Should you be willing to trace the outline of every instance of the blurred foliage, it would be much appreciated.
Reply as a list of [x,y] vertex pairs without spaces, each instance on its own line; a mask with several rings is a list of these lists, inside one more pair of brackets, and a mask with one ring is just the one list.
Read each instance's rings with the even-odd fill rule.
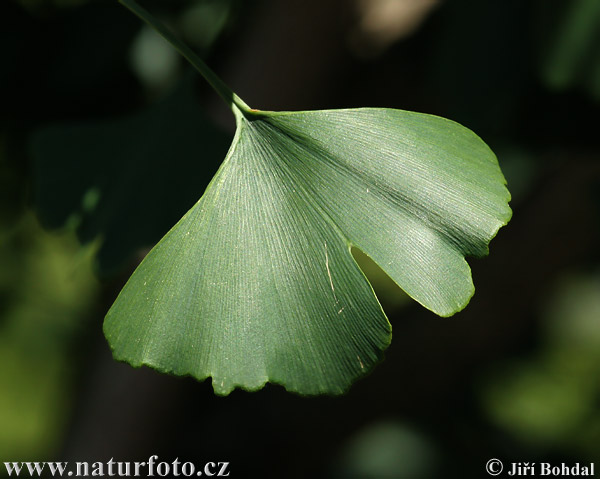
[[198,199],[226,154],[230,138],[207,121],[197,107],[193,89],[193,77],[188,75],[176,91],[161,101],[132,116],[90,123],[53,125],[35,132],[31,147],[34,164],[34,190],[40,217],[46,227],[55,228],[69,225],[76,228],[79,237],[84,244],[99,238],[102,242],[99,252],[99,271],[104,274],[112,274],[123,269],[140,248],[152,246],[163,236]]
[[207,53],[228,25],[232,18],[235,12],[234,0],[207,0],[193,3],[192,3],[179,15],[179,22],[183,35],[186,39],[195,49],[201,53]]
[[487,386],[483,389],[485,404],[493,420],[520,440],[532,446],[549,450],[567,450],[583,460],[584,456],[591,461],[598,458],[597,446],[600,440],[600,345],[600,274],[580,274],[563,277],[548,298],[548,302],[543,306],[542,343],[536,352],[530,358],[504,363],[496,373],[487,377]]
[[336,461],[333,477],[348,479],[391,479],[402,478],[423,479],[442,476],[439,453],[430,439],[401,420],[388,419],[383,421],[368,425],[356,433],[343,445]]
[[545,11],[541,18],[544,23],[540,27],[540,71],[543,80],[548,87],[558,90],[577,87],[589,93],[596,101],[600,101],[600,3],[596,0],[573,0],[569,2],[560,2],[556,8],[548,8],[547,2],[538,2],[538,8]]
[[72,353],[87,324],[85,320],[97,294],[98,286],[91,269],[92,250],[80,251],[75,238],[68,234],[53,234],[44,232],[31,214],[26,214],[18,225],[0,238],[0,360],[0,382],[3,386],[0,395],[0,450],[5,458],[25,459],[50,458],[58,452],[60,445],[57,441],[64,432],[69,420],[69,411],[73,381]]
[[[193,46],[199,54],[204,55],[211,50],[216,41],[227,27],[235,12],[234,0],[206,0],[190,3],[179,12],[167,16],[165,20],[184,37],[189,45]],[[148,26],[143,26],[132,45],[131,52],[131,61],[133,70],[146,87],[160,91],[172,83],[177,76],[177,68],[182,59],[180,55],[161,37]]]

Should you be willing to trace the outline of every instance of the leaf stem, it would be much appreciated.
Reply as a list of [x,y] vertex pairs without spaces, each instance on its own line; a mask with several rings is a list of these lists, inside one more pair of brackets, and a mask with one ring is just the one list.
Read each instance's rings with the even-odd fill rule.
[[151,14],[133,0],[119,0],[119,2],[127,8],[152,28],[176,49],[181,55],[187,59],[190,63],[204,78],[234,112],[236,113],[235,109],[239,110],[244,115],[252,113],[252,109],[219,78],[203,61],[194,51],[174,35],[164,24],[160,22]]

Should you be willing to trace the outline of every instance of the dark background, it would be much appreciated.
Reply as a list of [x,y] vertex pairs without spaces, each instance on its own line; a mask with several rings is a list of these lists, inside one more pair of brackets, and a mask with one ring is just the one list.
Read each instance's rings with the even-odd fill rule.
[[301,398],[271,384],[255,394],[237,390],[225,398],[214,396],[210,382],[166,376],[145,368],[138,370],[113,361],[102,333],[102,320],[114,298],[143,255],[200,196],[225,153],[233,132],[233,116],[197,74],[125,9],[113,1],[3,0],[0,6],[0,398],[0,461],[145,461],[154,453],[163,461],[230,461],[231,477],[486,477],[487,459],[500,458],[508,469],[512,462],[590,463],[600,472],[600,46],[600,3],[595,0],[484,1],[450,0],[210,0],[146,1],[142,4],[177,31],[252,108],[286,110],[374,106],[407,109],[451,118],[474,130],[495,150],[512,194],[513,219],[491,243],[489,258],[470,261],[477,291],[468,308],[449,319],[439,318],[405,297],[374,265],[364,264],[395,331],[384,361],[342,397]]

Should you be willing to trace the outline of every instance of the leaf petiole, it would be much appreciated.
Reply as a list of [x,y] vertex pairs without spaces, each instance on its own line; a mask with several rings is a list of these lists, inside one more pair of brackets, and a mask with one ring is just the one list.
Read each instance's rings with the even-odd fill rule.
[[165,25],[158,21],[155,17],[133,0],[119,0],[120,3],[127,8],[152,28],[176,49],[197,70],[233,111],[235,115],[237,110],[244,115],[252,113],[252,109],[220,79],[203,61],[194,51],[174,35]]

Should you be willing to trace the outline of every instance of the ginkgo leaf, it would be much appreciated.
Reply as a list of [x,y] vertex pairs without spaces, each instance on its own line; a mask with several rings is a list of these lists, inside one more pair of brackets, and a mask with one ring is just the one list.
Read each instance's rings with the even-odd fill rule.
[[485,255],[488,242],[510,217],[507,189],[493,153],[472,132],[452,122],[432,116],[384,109],[255,114],[249,119],[240,116],[237,134],[224,163],[202,198],[140,264],[105,319],[105,332],[117,358],[178,374],[190,374],[200,379],[212,376],[216,393],[227,394],[236,386],[258,389],[267,381],[284,384],[287,389],[306,394],[341,392],[375,363],[390,340],[390,327],[368,284],[349,253],[352,244],[374,259],[408,294],[440,315],[450,315],[465,306],[473,292],[470,271],[463,255]]
[[[223,164],[196,205],[161,240],[138,267],[106,316],[104,330],[115,357],[137,366],[148,365],[162,371],[204,379],[211,376],[216,394],[228,394],[235,386],[254,391],[269,381],[301,394],[342,393],[380,359],[391,338],[391,328],[371,288],[349,251],[353,245],[371,257],[401,288],[426,307],[445,317],[465,307],[474,291],[466,256],[485,256],[489,241],[510,218],[509,194],[494,154],[473,132],[455,123],[435,116],[390,109],[365,109],[275,113],[252,110],[231,92],[232,107],[237,119],[237,132]],[[216,89],[227,97],[222,83]]]

